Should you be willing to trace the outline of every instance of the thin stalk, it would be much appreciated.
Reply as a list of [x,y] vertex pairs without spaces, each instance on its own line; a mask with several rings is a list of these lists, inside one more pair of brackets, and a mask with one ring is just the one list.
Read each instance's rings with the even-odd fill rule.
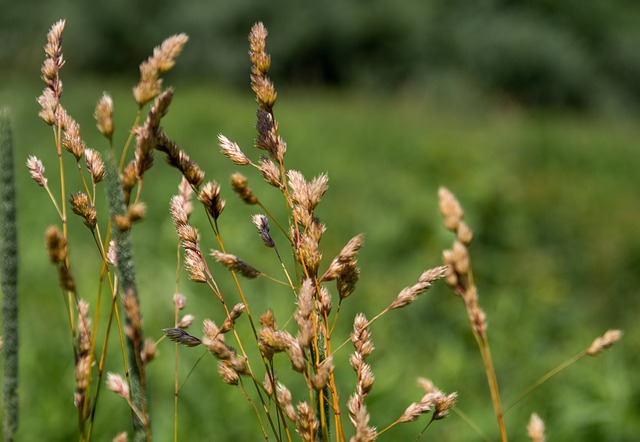
[[197,366],[203,359],[207,354],[209,350],[204,350],[200,357],[198,359],[194,364],[193,366],[178,389],[179,392],[183,387],[184,387]]
[[[108,244],[110,240],[111,221],[109,221],[105,240],[103,245],[99,229],[96,229],[94,238],[101,253],[102,263],[99,279],[99,289],[95,315],[90,353],[90,358],[94,357],[99,325],[104,279],[107,279],[109,286],[109,293],[114,294],[117,284],[117,280],[114,276],[114,281],[111,280],[112,275],[109,269],[106,256],[104,244]],[[114,314],[115,302],[115,296],[112,295],[111,307],[100,360],[98,368],[98,374],[96,384],[96,391],[91,410],[89,428],[87,435],[87,442],[90,442],[101,385],[107,346]],[[89,380],[89,387],[91,384],[91,377]]]
[[264,425],[260,416],[259,410],[255,403],[248,394],[244,385],[242,378],[239,378],[239,382],[243,393],[246,399],[251,405],[256,415],[259,422],[261,431],[263,435],[264,439],[268,441],[269,438]]
[[[175,343],[175,364],[174,371],[175,369],[174,380],[174,442],[178,442],[178,408],[179,386],[179,344]],[[180,244],[178,242],[177,249],[176,285],[174,293],[178,293],[178,283],[180,278],[181,262]],[[178,306],[174,301],[174,323],[176,327],[178,326],[179,316],[179,310]]]
[[[335,373],[333,370],[329,376],[329,389],[330,389],[333,402],[332,406],[334,417],[336,437],[336,440],[345,440],[345,436],[340,417],[339,408],[340,410],[338,390],[335,381]],[[331,348],[331,335],[332,329],[330,333],[327,330],[325,339],[327,350],[327,354],[333,355],[333,352]],[[323,320],[324,318],[325,329],[328,328],[329,319],[327,314],[325,311]]]
[[[58,160],[59,168],[60,183],[61,187],[60,192],[61,195],[60,206],[57,205],[53,199],[54,203],[60,215],[61,219],[63,235],[66,241],[68,237],[66,206],[66,192],[64,166],[62,158],[62,130],[59,124],[52,127]],[[78,359],[76,344],[76,331],[75,320],[73,312],[74,298],[74,291],[66,291],[67,299],[65,300],[69,319],[74,356],[74,362]],[[68,269],[69,265],[69,259],[67,255],[64,264]]]
[[[102,351],[98,367],[97,386],[92,408],[89,423],[89,428],[87,434],[87,442],[90,442],[94,424],[96,411],[101,389],[101,382],[104,371],[108,342],[115,312],[117,314],[116,298],[115,293],[112,297],[111,308],[109,315],[109,319],[107,323],[107,327],[103,344]],[[117,284],[117,281],[113,284]]]
[[282,233],[290,240],[289,235],[289,234],[279,222],[277,218],[269,211],[267,207],[262,204],[262,202],[258,201],[257,205],[258,204],[268,217],[269,219],[273,220],[273,221]]
[[504,412],[505,414],[514,406],[521,400],[536,389],[545,382],[586,355],[586,350],[579,353],[567,360],[562,363],[545,374],[537,380],[521,393],[517,398],[513,400],[505,407]]
[[419,440],[426,431],[430,425],[431,425],[434,420],[433,417],[432,417],[425,427],[423,429],[416,438],[416,442],[419,441]]
[[[134,132],[135,131],[131,130],[123,148],[121,155],[120,160],[118,167],[118,172],[121,172],[123,170],[127,152],[132,141],[134,137]],[[142,112],[142,108],[140,107],[137,112],[132,128],[136,128],[141,118]]]
[[473,420],[464,412],[457,406],[451,410],[455,413],[472,428],[473,428],[480,437],[486,442],[491,442],[491,440]]
[[508,439],[504,422],[504,414],[502,410],[498,384],[494,366],[487,337],[485,330],[478,330],[476,322],[476,314],[479,309],[477,302],[477,298],[469,295],[474,288],[472,273],[470,269],[467,278],[464,282],[458,285],[455,290],[461,296],[464,301],[471,330],[479,348],[483,362],[488,383],[493,406],[499,429],[502,442],[507,442]]
[[[247,357],[247,367],[249,375],[253,383],[270,425],[276,436],[278,433],[272,419],[267,405],[262,394],[261,387],[254,374]],[[220,291],[214,278],[209,270],[208,266],[204,260],[203,261],[207,278],[206,284],[210,287],[221,303],[225,311],[227,318],[230,318],[230,312],[226,303]],[[257,330],[253,321],[252,316],[235,272],[231,272],[241,300],[245,307],[245,313],[251,326],[256,342],[258,339]],[[220,235],[218,226],[216,221],[209,216],[208,219],[217,241],[223,253],[226,253],[222,239]],[[239,336],[234,326],[232,331],[242,355],[247,356]],[[265,358],[263,357],[263,363],[267,371],[270,369]],[[284,419],[282,410],[278,408],[281,419]]]
[[481,339],[481,352],[490,389],[494,410],[498,423],[502,442],[507,442],[508,439],[504,422],[504,415],[501,404],[497,379],[490,351],[490,348],[485,335]]
[[45,183],[44,187],[52,202],[60,218],[62,219],[63,217],[62,213],[48,185],[48,184]]

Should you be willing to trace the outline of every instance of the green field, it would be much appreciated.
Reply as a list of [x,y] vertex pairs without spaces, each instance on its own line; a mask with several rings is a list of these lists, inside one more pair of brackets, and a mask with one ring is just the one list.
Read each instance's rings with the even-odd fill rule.
[[[449,247],[453,236],[442,227],[437,204],[437,187],[445,185],[459,197],[476,237],[470,251],[481,303],[488,316],[489,335],[504,402],[508,403],[539,376],[583,349],[610,327],[625,330],[624,341],[602,356],[582,360],[530,395],[506,415],[507,427],[513,440],[525,440],[528,417],[534,410],[546,421],[548,440],[631,441],[640,433],[639,327],[640,293],[640,129],[636,116],[532,112],[508,106],[484,105],[462,109],[407,95],[382,97],[337,91],[280,88],[275,113],[288,146],[286,162],[309,178],[327,171],[331,186],[317,211],[328,227],[322,243],[326,264],[354,234],[366,232],[366,243],[358,258],[362,274],[357,290],[344,304],[342,327],[335,336],[349,337],[353,315],[361,310],[371,317],[385,307],[403,287],[413,284],[424,269],[440,264],[442,249]],[[57,162],[50,128],[37,118],[40,84],[11,78],[0,90],[0,104],[12,107],[18,175],[21,313],[21,440],[67,441],[77,439],[76,411],[73,406],[74,364],[63,297],[43,246],[43,229],[58,220],[45,192],[29,179],[25,161],[30,153],[42,157],[52,187],[57,190]],[[383,428],[421,396],[414,381],[417,376],[429,377],[441,390],[459,392],[458,406],[494,441],[498,436],[481,360],[466,321],[464,305],[442,282],[411,306],[386,316],[371,328],[376,349],[370,360],[377,380],[368,399],[373,424]],[[268,273],[278,273],[278,266],[255,233],[250,216],[258,210],[240,203],[228,186],[229,174],[239,169],[220,154],[215,140],[219,132],[237,142],[254,161],[259,157],[253,148],[255,105],[252,95],[186,80],[176,83],[176,96],[162,127],[211,177],[221,182],[227,206],[219,222],[228,250]],[[146,335],[160,338],[162,328],[172,325],[177,240],[167,207],[180,179],[158,154],[145,182],[142,199],[148,206],[148,217],[133,232]],[[221,383],[213,358],[203,358],[185,385],[180,396],[180,440],[259,441],[260,433],[252,411],[239,390]],[[92,120],[95,104],[104,89],[114,96],[117,146],[124,142],[136,113],[129,82],[94,79],[69,79],[65,81],[64,107],[79,121],[86,144],[101,151],[107,149]],[[152,423],[157,441],[173,440],[173,344],[161,342],[159,359],[149,366]],[[72,268],[82,296],[95,305],[99,264],[91,238],[78,217],[70,219]],[[95,440],[108,440],[130,426],[130,415],[123,400],[104,390],[96,419]],[[291,302],[290,292],[262,280],[243,283],[256,311],[271,307],[277,312]],[[183,278],[180,289],[190,297],[187,312],[196,314],[195,335],[203,318],[221,319],[219,306],[207,291]],[[483,440],[458,414],[429,427],[422,440]],[[253,171],[247,169],[251,187],[280,214],[281,197]],[[379,440],[414,440],[427,421],[398,426]],[[355,386],[345,348],[335,370],[345,373],[341,394],[345,402]],[[181,351],[181,378],[185,378],[201,352]],[[111,345],[109,370],[120,371],[117,346]],[[230,287],[229,275],[219,267],[220,285]],[[203,222],[200,226],[204,245],[213,246]],[[66,169],[71,176],[75,165],[67,154]]]

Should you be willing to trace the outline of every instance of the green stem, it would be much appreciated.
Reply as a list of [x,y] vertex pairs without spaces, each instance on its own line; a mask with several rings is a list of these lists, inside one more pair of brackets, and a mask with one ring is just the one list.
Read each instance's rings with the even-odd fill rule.
[[[151,441],[151,434],[147,406],[148,402],[145,387],[145,370],[139,353],[142,348],[143,337],[141,329],[135,329],[135,324],[131,323],[129,316],[125,314],[127,325],[130,331],[127,335],[127,361],[130,386],[131,401],[138,413],[133,412],[134,433],[133,442]],[[114,221],[113,225],[112,236],[116,240],[117,270],[120,283],[120,293],[124,296],[133,296],[139,308],[139,301],[136,282],[130,230],[121,231]],[[106,160],[107,172],[106,182],[107,186],[107,195],[111,218],[124,215],[126,211],[122,187],[113,156],[109,153]]]
[[583,357],[587,353],[584,351],[577,354],[556,367],[548,372],[532,384],[517,397],[517,398],[510,402],[504,410],[504,415],[515,405],[521,400],[551,378]]
[[501,442],[507,442],[507,437],[506,428],[504,422],[504,414],[502,409],[498,385],[497,379],[486,334],[481,336],[478,336],[480,348],[484,364],[491,395],[494,408],[500,432]]
[[4,344],[3,348],[4,364],[4,419],[3,426],[4,440],[8,442],[13,441],[18,427],[19,417],[18,384],[18,292],[17,287],[18,265],[18,247],[17,238],[15,182],[13,162],[13,143],[8,109],[0,109],[0,180],[2,184],[0,198],[2,202],[0,212],[0,224],[2,228],[2,237],[0,255],[3,259],[1,264],[3,301],[4,328],[3,333]]

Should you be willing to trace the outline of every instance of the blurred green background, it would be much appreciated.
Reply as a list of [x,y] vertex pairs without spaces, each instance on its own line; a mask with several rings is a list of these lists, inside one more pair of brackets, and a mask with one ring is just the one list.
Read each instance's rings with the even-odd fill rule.
[[[11,106],[15,133],[21,253],[21,440],[77,440],[72,349],[63,301],[41,240],[45,227],[58,221],[44,191],[29,179],[24,162],[31,153],[43,158],[52,187],[58,190],[56,158],[50,128],[38,119],[39,73],[46,33],[53,22],[66,17],[63,105],[81,125],[87,145],[103,151],[107,146],[94,129],[93,110],[103,90],[110,91],[115,100],[116,145],[123,145],[137,110],[129,92],[137,81],[138,65],[167,35],[184,31],[192,37],[164,84],[176,86],[176,95],[163,127],[222,187],[228,205],[220,221],[227,248],[264,271],[279,274],[273,255],[261,245],[249,218],[257,209],[240,204],[225,183],[237,168],[219,154],[215,137],[220,132],[240,144],[253,159],[255,104],[248,87],[247,34],[253,22],[263,20],[270,31],[268,43],[279,100],[275,112],[288,147],[287,164],[308,176],[329,173],[331,187],[317,211],[329,227],[321,245],[329,261],[354,234],[366,232],[366,243],[358,258],[363,273],[357,290],[346,303],[336,336],[347,337],[357,310],[373,317],[426,268],[439,264],[441,251],[453,241],[437,214],[437,187],[445,184],[460,198],[476,236],[471,251],[481,303],[488,315],[490,340],[506,404],[540,375],[581,350],[608,328],[623,328],[626,336],[618,346],[596,359],[583,360],[543,386],[510,411],[506,420],[512,440],[525,440],[528,415],[534,410],[546,421],[549,440],[632,441],[640,434],[639,328],[640,246],[640,127],[640,4],[634,1],[404,1],[283,2],[115,1],[98,3],[25,1],[4,6],[0,18],[0,105]],[[426,375],[445,391],[459,391],[459,405],[493,441],[498,437],[480,358],[467,325],[462,302],[440,283],[412,306],[384,317],[372,327],[376,350],[370,359],[377,379],[368,402],[374,424],[383,428],[420,397],[414,378]],[[158,156],[142,191],[150,216],[133,231],[146,333],[154,337],[173,322],[171,298],[175,287],[176,240],[167,205],[179,181]],[[257,423],[241,392],[220,382],[213,359],[203,359],[180,394],[180,440],[259,440]],[[173,440],[173,345],[160,343],[160,358],[149,367],[155,440]],[[79,219],[70,219],[72,268],[82,294],[95,308],[99,267],[89,235]],[[97,414],[95,440],[109,440],[131,422],[123,400],[104,393]],[[286,322],[290,293],[260,279],[243,285],[256,312],[273,307],[281,324]],[[222,315],[210,292],[185,280],[179,289],[189,296],[187,312],[221,321]],[[481,440],[480,436],[456,415],[429,428],[423,440]],[[336,362],[343,376],[342,399],[346,401],[356,384],[344,350]],[[427,421],[395,428],[379,440],[414,440]],[[255,191],[277,210],[282,205],[278,195],[245,170]],[[180,372],[183,380],[200,354],[182,350]],[[197,219],[206,248],[215,244],[201,217]],[[111,344],[109,370],[120,371],[117,348]],[[70,158],[66,158],[72,191],[79,188]],[[220,282],[233,297],[228,275],[220,269]],[[283,362],[282,380],[297,389]]]

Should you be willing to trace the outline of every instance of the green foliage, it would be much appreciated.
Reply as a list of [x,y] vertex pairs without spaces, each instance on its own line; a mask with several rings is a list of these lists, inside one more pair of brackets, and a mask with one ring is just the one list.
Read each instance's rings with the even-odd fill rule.
[[[551,381],[507,414],[508,431],[521,439],[529,413],[535,409],[545,420],[550,436],[569,441],[582,428],[581,440],[631,441],[639,431],[637,420],[640,386],[633,375],[640,361],[634,349],[640,344],[637,322],[640,246],[636,220],[640,218],[637,201],[638,131],[634,121],[557,114],[511,113],[492,108],[464,114],[405,101],[282,88],[277,111],[289,148],[287,156],[291,165],[309,174],[330,173],[330,190],[317,210],[330,224],[322,245],[337,253],[348,238],[363,230],[368,239],[358,258],[362,273],[360,285],[342,314],[352,316],[357,308],[374,315],[427,266],[438,263],[440,251],[450,242],[437,214],[436,189],[446,183],[461,199],[476,237],[471,249],[482,304],[488,315],[492,348],[506,403],[516,396],[538,376],[586,346],[607,327],[620,327],[627,333],[621,347],[604,358],[584,361]],[[369,403],[373,422],[391,422],[410,401],[417,400],[413,374],[428,376],[443,390],[460,392],[460,406],[492,437],[495,426],[480,363],[465,322],[463,305],[444,287],[436,287],[411,309],[389,316],[372,326],[372,338],[380,352],[371,356],[376,382]],[[21,234],[29,273],[22,276],[31,321],[24,331],[24,375],[43,388],[23,391],[25,438],[59,440],[73,439],[73,377],[68,333],[60,298],[48,288],[56,285],[55,274],[44,258],[40,236],[48,221],[26,171],[18,177],[20,205],[26,209]],[[222,131],[244,147],[251,145],[254,111],[250,96],[207,87],[179,83],[175,99],[162,126],[221,184],[235,168],[218,155],[214,135]],[[150,171],[156,186],[144,195],[149,207],[148,228],[136,229],[133,239],[146,330],[152,335],[174,320],[170,298],[176,277],[174,263],[158,264],[158,256],[175,256],[175,234],[167,214],[168,200],[178,182],[178,175],[159,164]],[[239,392],[219,382],[214,363],[202,361],[180,394],[180,440],[196,440],[213,433],[221,440],[253,440],[259,430]],[[105,146],[90,121],[95,102],[105,88],[113,93],[118,137],[132,120],[130,83],[95,81],[66,81],[65,101],[78,118],[89,146]],[[16,109],[16,139],[54,168],[56,156],[40,142],[50,133],[23,100],[39,93],[39,85],[17,83],[1,97]],[[223,185],[223,195],[229,202],[220,220],[221,228],[236,241],[228,246],[259,269],[267,258],[256,250],[257,238],[250,219],[252,208],[230,204],[235,195]],[[157,361],[149,365],[155,435],[172,434],[173,372]],[[94,435],[113,436],[113,421],[127,421],[120,399],[102,395]],[[479,436],[455,415],[425,435],[435,440],[476,440]],[[185,287],[199,320],[216,314],[208,294],[193,286]],[[248,286],[248,296],[260,306],[279,308],[279,295],[257,282]],[[92,288],[99,269],[76,259],[77,285]],[[386,434],[388,440],[413,440],[424,424],[419,422]],[[181,361],[182,379],[196,362],[196,357]],[[249,184],[267,198],[270,190],[256,181]],[[172,358],[171,346],[160,345],[161,358]],[[74,249],[71,255],[84,256],[93,252]],[[229,410],[241,418],[230,424]]]
[[[42,0],[34,0],[27,3],[15,2],[5,9],[0,22],[0,39],[8,43],[0,47],[0,62],[18,71],[25,69],[35,72],[39,63],[36,50],[42,45],[42,35],[51,22],[61,17],[69,18],[68,48],[77,69],[102,74],[131,72],[156,44],[171,33],[186,32],[193,38],[177,69],[178,75],[216,77],[235,85],[244,84],[247,70],[245,30],[258,20],[279,31],[271,39],[272,54],[278,61],[271,73],[280,80],[307,85],[312,83],[362,87],[379,92],[419,85],[430,85],[437,90],[439,78],[453,76],[468,85],[481,87],[491,95],[521,104],[586,108],[637,106],[640,102],[640,59],[637,48],[640,43],[640,3],[628,0],[565,1],[531,0],[517,2],[505,0],[404,1],[401,6],[391,0],[326,2],[249,1],[217,2],[194,0],[185,5],[167,1],[138,1],[134,4],[121,0],[96,4],[56,1],[56,7]],[[16,57],[16,46],[22,49]]]

